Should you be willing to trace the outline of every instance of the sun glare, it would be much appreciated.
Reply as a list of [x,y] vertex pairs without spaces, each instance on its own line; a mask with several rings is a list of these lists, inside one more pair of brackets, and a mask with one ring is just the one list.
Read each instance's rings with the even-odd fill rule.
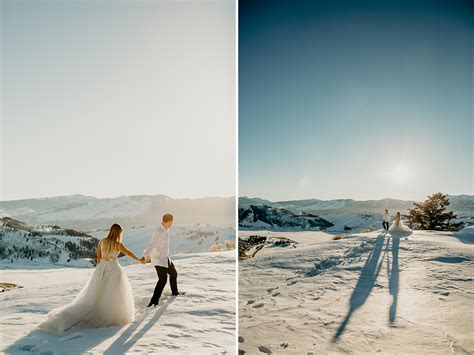
[[399,164],[395,164],[389,172],[389,175],[393,182],[398,183],[405,183],[409,181],[412,177],[413,176],[413,172],[411,168],[405,163],[397,163]]

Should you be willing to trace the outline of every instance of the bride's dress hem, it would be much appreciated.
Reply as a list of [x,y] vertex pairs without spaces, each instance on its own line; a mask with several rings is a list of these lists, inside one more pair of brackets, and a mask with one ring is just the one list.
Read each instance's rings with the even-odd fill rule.
[[84,327],[91,328],[124,325],[133,321],[135,317],[135,306],[132,288],[124,271],[115,257],[108,260],[101,260],[94,270],[90,279],[74,300],[70,303],[62,307],[55,309],[48,313],[47,318],[44,322],[39,325],[39,330],[55,332],[63,332],[73,327]]
[[392,235],[408,235],[413,233],[413,231],[408,227],[401,222],[394,221],[390,227],[387,232]]

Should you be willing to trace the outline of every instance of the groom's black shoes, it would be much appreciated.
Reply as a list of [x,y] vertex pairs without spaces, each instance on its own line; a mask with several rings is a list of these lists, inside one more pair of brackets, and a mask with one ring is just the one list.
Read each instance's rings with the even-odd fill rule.
[[175,292],[177,293],[173,293],[172,296],[181,296],[185,294],[185,292]]
[[150,306],[156,307],[158,305],[158,301],[157,303],[154,303],[150,302],[147,307],[152,307]]

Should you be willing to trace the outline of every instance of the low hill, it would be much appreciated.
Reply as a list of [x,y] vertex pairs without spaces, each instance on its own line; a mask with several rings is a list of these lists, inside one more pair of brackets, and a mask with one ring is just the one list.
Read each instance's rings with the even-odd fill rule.
[[81,267],[88,266],[92,266],[95,262],[96,249],[98,240],[94,237],[85,233],[71,229],[60,227],[56,225],[45,225],[34,227],[8,217],[4,217],[0,219],[0,260],[6,267],[5,263],[17,264],[27,264],[76,266]]
[[[45,268],[58,266],[92,267],[95,263],[98,240],[107,236],[107,230],[100,230],[88,233],[81,232],[73,229],[52,225],[31,226],[8,217],[2,217],[0,221],[0,268]],[[170,231],[171,240],[170,251],[172,255],[181,254],[206,252],[213,248],[223,250],[235,247],[235,229],[230,227],[222,227],[207,225],[175,225]],[[159,225],[150,226],[124,227],[123,241],[129,250],[140,256],[150,240],[154,231]],[[120,264],[127,265],[136,263],[129,258],[122,255],[119,259]]]
[[295,213],[285,209],[272,207],[267,205],[262,205],[258,206],[252,205],[239,207],[239,227],[243,229],[258,229],[281,230],[321,230],[333,226],[333,224],[326,220],[315,215],[303,213]]

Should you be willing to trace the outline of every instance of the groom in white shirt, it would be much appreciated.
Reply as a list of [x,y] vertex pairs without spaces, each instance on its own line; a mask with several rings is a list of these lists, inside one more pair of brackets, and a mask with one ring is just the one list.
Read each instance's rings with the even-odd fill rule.
[[173,296],[178,296],[179,294],[177,286],[177,272],[171,260],[169,251],[170,239],[168,230],[171,226],[173,222],[173,216],[170,214],[165,214],[162,218],[162,224],[155,231],[147,247],[144,251],[142,259],[143,261],[147,257],[151,257],[151,262],[154,266],[158,275],[158,281],[155,288],[154,293],[149,303],[148,307],[154,306],[158,305],[162,292],[167,282],[167,275],[170,274],[170,284]]
[[386,209],[384,214],[383,216],[383,220],[382,224],[385,231],[388,231],[389,227],[390,219],[390,215],[388,209]]

